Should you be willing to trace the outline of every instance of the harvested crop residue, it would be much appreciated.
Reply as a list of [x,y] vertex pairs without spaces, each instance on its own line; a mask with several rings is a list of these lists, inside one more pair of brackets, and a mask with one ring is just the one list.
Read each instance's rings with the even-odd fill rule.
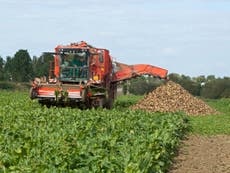
[[165,85],[161,85],[161,86],[157,88],[147,95],[135,105],[130,108],[133,109],[139,109],[154,112],[176,112],[180,111],[184,112],[188,115],[199,115],[216,114],[220,114],[216,110],[212,108],[203,101],[191,95],[191,94],[178,84],[175,83],[171,81],[168,81]]
[[188,139],[183,141],[182,146],[179,150],[178,156],[175,158],[174,163],[169,173],[230,173],[230,136],[226,135],[221,135],[208,137],[204,136],[197,136],[191,135],[193,136],[188,137]]

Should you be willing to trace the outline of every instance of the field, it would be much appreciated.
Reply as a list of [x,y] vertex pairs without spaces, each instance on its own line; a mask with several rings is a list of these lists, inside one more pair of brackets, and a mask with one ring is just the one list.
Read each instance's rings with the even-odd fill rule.
[[[180,139],[187,129],[187,118],[181,114],[162,114],[147,113],[139,111],[131,111],[125,107],[133,102],[128,100],[126,106],[121,108],[122,103],[116,102],[114,110],[106,110],[102,109],[94,110],[82,110],[67,108],[60,108],[54,107],[50,108],[42,107],[35,101],[30,100],[27,93],[11,92],[1,91],[0,102],[0,172],[100,172],[165,172],[168,168]],[[124,102],[123,98],[120,102]]]
[[132,111],[127,108],[136,103],[141,97],[134,96],[124,97],[119,97],[115,103],[114,109],[110,110],[99,109],[85,110],[52,107],[48,108],[40,106],[36,101],[31,101],[28,97],[27,93],[1,91],[0,100],[0,172],[125,172],[130,173],[135,172],[166,172],[169,168],[171,164],[181,140],[190,128],[189,134],[203,134],[207,135],[226,134],[230,135],[230,103],[228,99],[214,101],[212,100],[207,100],[208,103],[224,113],[223,115],[211,116],[200,116],[188,117],[180,113],[168,114],[158,113],[149,113],[141,111]]
[[197,134],[209,136],[214,135],[221,135],[225,134],[226,135],[230,135],[230,99],[220,99],[218,100],[206,100],[207,103],[214,108],[223,113],[224,114],[219,115],[211,116],[213,115],[207,116],[199,116],[195,117],[191,116],[190,118],[191,126],[192,124],[192,129],[191,133],[193,134]]

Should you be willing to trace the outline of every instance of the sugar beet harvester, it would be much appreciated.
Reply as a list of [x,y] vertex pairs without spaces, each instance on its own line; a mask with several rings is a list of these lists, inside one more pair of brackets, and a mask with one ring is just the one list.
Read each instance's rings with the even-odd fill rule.
[[31,99],[37,98],[40,103],[48,106],[53,105],[64,105],[90,108],[93,107],[102,107],[111,108],[116,95],[117,87],[118,82],[142,75],[149,75],[165,79],[167,76],[167,70],[157,67],[145,64],[132,65],[128,65],[112,61],[109,51],[103,48],[96,48],[89,45],[83,41],[78,43],[74,43],[64,46],[60,45],[55,48],[55,52],[50,53],[54,55],[54,61],[50,62],[49,77],[48,79],[43,77],[34,79],[30,92]]

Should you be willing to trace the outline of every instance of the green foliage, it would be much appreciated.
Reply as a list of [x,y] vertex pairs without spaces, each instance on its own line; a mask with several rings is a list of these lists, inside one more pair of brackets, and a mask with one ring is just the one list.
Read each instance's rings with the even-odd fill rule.
[[192,129],[191,133],[197,134],[210,135],[225,134],[230,135],[230,99],[221,99],[217,100],[206,100],[207,103],[211,106],[215,108],[219,111],[223,113],[224,114],[219,115],[199,116],[191,117],[189,118],[191,123]]
[[53,61],[53,55],[49,54],[44,54],[44,55],[39,57],[39,58],[34,56],[33,59],[33,66],[34,74],[36,77],[40,77],[45,76],[48,78],[50,65],[50,62]]
[[31,84],[29,83],[18,83],[7,81],[0,81],[0,90],[6,90],[13,91],[11,90],[24,91],[29,91],[30,87],[31,89]]
[[13,59],[14,70],[13,71],[13,77],[15,80],[16,81],[25,82],[33,79],[33,75],[32,62],[29,53],[28,54],[27,50],[22,50],[17,51]]
[[205,98],[215,99],[222,98],[229,98],[230,96],[230,78],[228,77],[220,78],[216,79],[214,75],[210,75],[205,78],[205,76],[201,76],[195,77],[191,79],[189,76],[181,75],[175,73],[171,73],[170,75],[169,73],[169,79],[179,84],[193,95],[197,96],[201,96]]
[[0,82],[0,89],[8,90],[12,90],[16,88],[15,84],[11,82],[7,82],[3,81],[4,82]]
[[9,81],[13,80],[12,79],[12,70],[14,67],[13,68],[12,58],[8,56],[6,59],[7,59],[4,67],[4,74],[5,72],[4,76],[4,80]]
[[182,78],[179,83],[182,87],[183,85],[183,88],[190,92],[192,95],[199,96],[200,94],[200,90],[201,86],[200,83],[195,83],[197,82],[192,81],[190,77],[182,75]]
[[124,109],[130,107],[130,106],[136,104],[142,97],[143,99],[143,96],[131,95],[120,95],[122,96],[117,97],[114,103],[114,107],[117,109]]
[[187,127],[186,119],[183,115],[177,114],[156,114],[137,111],[124,110],[120,111],[118,109],[108,110],[101,109],[95,110],[82,110],[67,108],[61,108],[53,107],[49,109],[45,107],[41,107],[36,101],[29,100],[26,94],[19,93],[1,92],[0,99],[0,172],[125,172],[129,173],[146,172],[150,172],[161,173],[166,171],[171,162],[171,158],[178,144],[179,140],[183,135]]
[[0,55],[0,80],[3,80],[4,78],[4,65],[5,63],[2,57]]
[[124,95],[128,94],[129,90],[128,92],[128,88],[129,84],[127,82],[123,82],[122,87],[123,93]]
[[20,82],[26,82],[32,79],[33,78],[33,74],[32,63],[29,53],[28,54],[27,50],[18,50],[13,58],[9,57],[7,57],[7,59],[4,71],[5,71],[5,79],[8,80]]
[[202,97],[213,99],[224,98],[230,98],[230,78],[225,78],[223,79],[218,79],[212,80],[208,82],[202,87],[201,94]]
[[225,88],[223,92],[222,91],[219,97],[220,98],[230,98],[230,87],[228,86],[226,87]]
[[133,94],[140,95],[142,95],[146,93],[148,89],[147,81],[146,81],[144,77],[139,77],[131,80],[131,84],[129,88],[129,92]]
[[130,93],[136,95],[143,95],[150,92],[159,86],[164,82],[156,78],[150,77],[145,77],[141,76],[143,77],[138,77],[130,80],[130,85],[128,87]]

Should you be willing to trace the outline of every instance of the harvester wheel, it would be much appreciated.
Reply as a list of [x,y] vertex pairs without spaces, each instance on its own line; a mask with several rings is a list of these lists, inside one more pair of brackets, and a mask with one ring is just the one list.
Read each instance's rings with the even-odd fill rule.
[[34,88],[31,87],[30,90],[29,95],[30,93],[30,98],[33,99],[35,99],[37,96],[37,94]]
[[112,109],[113,105],[113,100],[110,98],[109,97],[106,101],[106,102],[104,107],[108,109]]

